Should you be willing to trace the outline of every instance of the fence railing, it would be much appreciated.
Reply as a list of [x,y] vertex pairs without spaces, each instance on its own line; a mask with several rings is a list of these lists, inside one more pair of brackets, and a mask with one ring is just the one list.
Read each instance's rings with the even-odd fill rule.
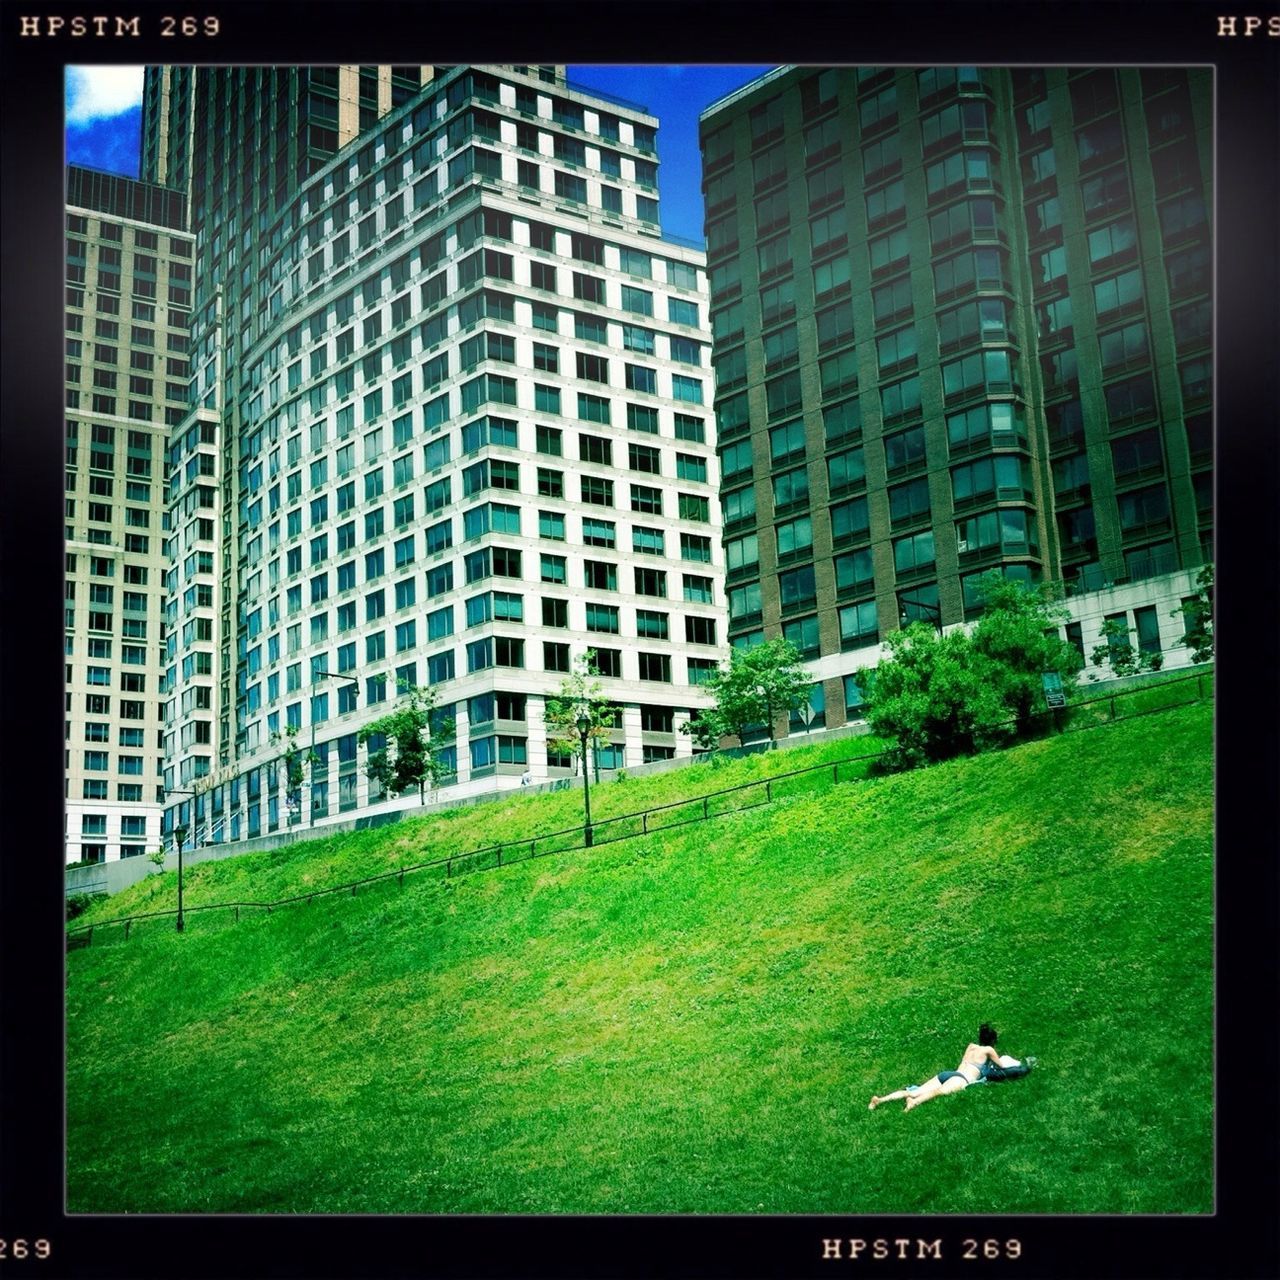
[[[774,774],[764,778],[591,823],[592,842],[588,846],[583,825],[453,853],[354,880],[269,901],[247,900],[185,905],[184,915],[215,911],[233,912],[236,923],[245,911],[267,912],[339,895],[357,896],[362,888],[394,880],[403,888],[405,877],[434,870],[442,879],[494,869],[542,857],[585,849],[752,810],[793,795],[818,791],[866,778],[876,761],[894,752],[893,747]],[[1077,702],[1059,711],[1040,711],[1035,718],[1047,732],[1068,733],[1100,727],[1115,721],[1191,705],[1204,699],[1206,682],[1212,684],[1213,672],[1204,672]],[[67,951],[90,945],[95,930],[122,929],[126,941],[135,923],[178,915],[176,908],[140,913],[101,921],[67,932]],[[1183,685],[1190,697],[1117,713],[1117,704],[1136,699],[1149,700],[1168,691],[1182,692]]]

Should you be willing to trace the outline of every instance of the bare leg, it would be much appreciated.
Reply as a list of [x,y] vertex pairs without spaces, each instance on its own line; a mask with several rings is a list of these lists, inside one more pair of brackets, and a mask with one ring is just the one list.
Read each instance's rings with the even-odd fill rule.
[[969,1082],[964,1076],[954,1076],[944,1083],[939,1083],[936,1077],[925,1086],[907,1099],[904,1110],[909,1111],[914,1107],[939,1095],[957,1092],[967,1086]]
[[901,1089],[884,1096],[873,1096],[869,1105],[869,1110],[873,1110],[881,1103],[915,1096],[920,1090],[937,1087],[940,1083],[936,1075],[922,1085]]
[[869,1104],[869,1110],[874,1110],[879,1104],[900,1099],[909,1096],[911,1090],[905,1089],[901,1089],[884,1096],[873,1095]]

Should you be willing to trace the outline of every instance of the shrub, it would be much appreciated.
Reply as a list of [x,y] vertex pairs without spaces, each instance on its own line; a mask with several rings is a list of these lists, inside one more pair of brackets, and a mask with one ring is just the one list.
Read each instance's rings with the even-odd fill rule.
[[96,901],[106,898],[107,894],[100,892],[92,893],[74,893],[67,896],[66,901],[66,921],[72,921],[83,915]]
[[983,579],[985,612],[970,634],[958,629],[941,636],[930,626],[918,622],[891,634],[885,642],[891,656],[873,671],[859,670],[856,678],[866,700],[866,716],[875,734],[897,741],[884,759],[884,767],[901,769],[991,748],[1028,731],[1042,706],[1044,673],[1057,671],[1068,694],[1082,665],[1078,652],[1059,637],[1055,625],[1064,612],[1052,597],[994,572]]

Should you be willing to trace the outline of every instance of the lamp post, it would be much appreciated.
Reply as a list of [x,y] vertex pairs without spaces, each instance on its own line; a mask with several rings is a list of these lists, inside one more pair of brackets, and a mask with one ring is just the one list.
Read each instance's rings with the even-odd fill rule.
[[580,711],[576,723],[581,741],[581,762],[584,791],[584,841],[587,848],[593,845],[593,835],[590,812],[587,746],[588,735],[593,725],[584,705]]
[[[314,805],[314,769],[316,758],[316,741],[314,707],[314,695],[313,693],[310,732],[309,773],[308,773],[310,796],[308,827],[314,827],[315,818]],[[318,676],[342,681],[351,684],[358,693],[359,685],[358,679],[329,672],[323,669],[312,669],[312,684]]]
[[900,596],[900,626],[904,627],[908,624],[909,620],[906,606],[910,606],[929,612],[940,637],[943,633],[940,607],[923,601]]
[[[183,906],[183,846],[187,833],[187,828],[176,820],[173,831],[178,859],[178,905],[176,923],[176,931],[183,932],[185,926]],[[173,795],[184,795],[192,797],[194,822],[194,806],[195,792],[190,790],[171,790],[166,794]]]

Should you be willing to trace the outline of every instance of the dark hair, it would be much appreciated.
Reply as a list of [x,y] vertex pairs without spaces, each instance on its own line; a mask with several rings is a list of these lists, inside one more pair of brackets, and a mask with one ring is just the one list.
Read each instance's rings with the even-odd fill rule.
[[989,1024],[983,1023],[980,1028],[978,1036],[978,1044],[985,1046],[993,1046],[997,1043],[998,1035],[996,1029]]

